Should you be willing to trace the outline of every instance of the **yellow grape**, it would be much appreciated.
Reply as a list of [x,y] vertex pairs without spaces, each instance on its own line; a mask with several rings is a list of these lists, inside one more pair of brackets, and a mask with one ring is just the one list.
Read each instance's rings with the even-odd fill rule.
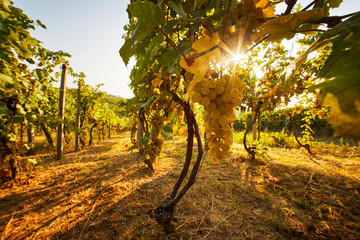
[[232,103],[228,103],[224,105],[224,107],[226,110],[228,116],[233,113],[234,109],[234,107]]
[[217,85],[217,83],[215,79],[210,79],[209,82],[209,88],[214,89]]
[[229,124],[225,125],[221,125],[222,130],[225,131],[229,131],[231,128]]
[[217,110],[213,110],[215,111],[212,111],[210,115],[212,117],[210,118],[217,119],[220,117],[220,112]]
[[215,103],[214,102],[210,102],[206,109],[205,110],[209,112],[211,112],[217,109],[215,108],[217,107]]
[[217,159],[222,160],[225,158],[224,152],[222,151],[217,151],[216,156]]
[[193,87],[192,91],[193,90],[195,92],[200,93],[202,88],[202,84],[199,82],[197,82]]
[[227,82],[225,75],[224,77],[219,79],[217,83],[218,85],[225,86]]
[[213,157],[211,161],[212,161],[213,164],[218,164],[220,160],[221,159],[219,159],[215,157]]
[[215,91],[216,90],[211,90],[213,89],[209,90],[208,96],[210,100],[214,100],[215,99],[217,95]]
[[223,86],[219,84],[215,87],[215,90],[216,94],[221,95],[224,91],[225,90]]
[[233,142],[233,138],[232,134],[230,135],[225,135],[224,142],[227,144],[231,145]]
[[230,95],[231,97],[235,97],[239,95],[240,93],[239,89],[235,88],[232,88],[230,91]]
[[193,102],[198,103],[201,101],[202,97],[202,95],[200,93],[196,92],[192,95],[191,99]]
[[222,99],[224,103],[231,102],[232,100],[232,99],[231,95],[227,94],[223,94],[222,97]]
[[219,124],[222,126],[230,124],[229,123],[229,118],[227,116],[223,115],[222,114],[219,118]]
[[208,95],[209,91],[209,88],[204,86],[203,86],[201,90],[201,94],[204,95]]
[[243,100],[239,97],[235,97],[232,99],[232,103],[236,106],[240,105],[242,101]]
[[221,147],[221,149],[225,152],[229,151],[230,147],[230,145],[225,143],[223,143]]
[[212,119],[211,123],[211,127],[212,126],[216,128],[219,128],[220,123],[219,120],[220,119]]
[[202,82],[201,80],[202,87],[207,87],[208,89],[210,84],[209,83],[209,79],[207,78],[203,78]]
[[210,103],[210,99],[207,97],[205,96],[201,98],[200,103],[202,105],[205,107],[209,105]]

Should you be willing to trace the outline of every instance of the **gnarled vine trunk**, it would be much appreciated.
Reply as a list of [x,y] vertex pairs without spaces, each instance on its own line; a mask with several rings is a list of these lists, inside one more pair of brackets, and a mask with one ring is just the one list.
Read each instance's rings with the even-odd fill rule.
[[[166,233],[171,233],[175,230],[172,222],[174,218],[174,213],[176,205],[186,193],[195,182],[200,166],[201,161],[203,156],[203,152],[201,138],[195,116],[191,108],[189,103],[182,100],[176,93],[171,91],[174,100],[180,104],[183,107],[186,118],[187,128],[188,132],[186,157],[182,171],[180,174],[178,179],[174,186],[171,194],[164,202],[160,203],[154,211],[156,220],[164,229]],[[178,192],[189,170],[192,157],[194,135],[196,136],[198,148],[198,153],[197,158],[194,164],[188,180],[178,194]]]

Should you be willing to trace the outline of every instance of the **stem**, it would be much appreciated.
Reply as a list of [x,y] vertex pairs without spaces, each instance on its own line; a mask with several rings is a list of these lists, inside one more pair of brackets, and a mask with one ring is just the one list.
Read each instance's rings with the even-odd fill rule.
[[309,144],[307,144],[303,145],[299,140],[297,136],[296,130],[296,126],[295,125],[291,114],[289,114],[289,117],[291,125],[293,129],[294,136],[296,140],[299,145],[307,150],[310,155],[313,155],[310,149],[310,148]]
[[194,55],[191,57],[194,59],[198,58],[205,55],[206,54],[214,50],[219,47],[219,44],[216,45],[204,51]]
[[224,39],[226,28],[226,26],[225,28],[228,17],[229,12],[231,4],[231,0],[229,0],[226,14],[223,25],[224,26],[222,35],[222,39]]
[[296,31],[296,33],[313,32],[311,31],[325,32],[325,30],[319,29],[310,29],[308,30]]
[[187,183],[186,184],[175,199],[173,204],[176,205],[190,188],[196,181],[196,177],[200,167],[201,159],[202,161],[203,152],[201,138],[199,131],[198,125],[195,118],[193,111],[191,111],[191,114],[193,125],[195,129],[195,135],[197,140],[198,148],[198,152],[197,159],[193,167],[191,174]]
[[271,36],[269,33],[268,35],[259,41],[254,45],[248,49],[245,53],[249,52],[250,51],[260,44],[261,43],[267,39]]
[[258,114],[260,114],[260,106],[261,108],[262,101],[259,101],[257,107],[255,111],[255,115],[251,123],[247,128],[244,134],[243,143],[245,149],[252,157],[252,159],[255,159],[255,155],[254,148],[248,148],[246,142],[246,138],[247,134],[250,130],[254,124],[257,118]]
[[307,10],[308,9],[318,1],[319,0],[313,0],[312,2],[303,9],[300,11],[302,12]]
[[297,1],[298,0],[288,0],[287,5],[288,5],[286,10],[285,11],[282,15],[289,15],[291,12]]
[[188,172],[190,166],[192,155],[193,141],[194,131],[193,124],[193,120],[191,116],[191,112],[190,105],[181,99],[175,92],[171,91],[171,93],[173,96],[174,100],[183,106],[185,115],[187,120],[188,135],[187,144],[186,158],[185,161],[183,168],[170,196],[172,198],[170,199],[175,199],[177,193],[180,187]]
[[159,26],[158,29],[165,37],[167,41],[167,43],[168,41],[170,45],[177,51],[185,58],[185,61],[188,61],[188,59],[185,55],[176,45],[167,35]]

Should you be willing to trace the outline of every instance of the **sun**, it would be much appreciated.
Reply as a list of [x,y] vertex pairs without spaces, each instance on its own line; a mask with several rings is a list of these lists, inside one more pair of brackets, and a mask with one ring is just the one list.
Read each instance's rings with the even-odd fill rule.
[[239,53],[235,54],[234,53],[232,60],[231,61],[235,62],[239,62],[243,59],[243,55]]

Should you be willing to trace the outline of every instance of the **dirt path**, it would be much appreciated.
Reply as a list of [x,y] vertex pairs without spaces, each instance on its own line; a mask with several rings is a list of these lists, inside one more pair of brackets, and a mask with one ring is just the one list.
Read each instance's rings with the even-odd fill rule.
[[150,216],[148,212],[167,197],[180,171],[185,155],[185,140],[177,138],[167,142],[161,157],[155,165],[156,171],[153,175],[148,171],[136,152],[128,152],[129,134],[125,133],[77,153],[67,153],[61,162],[52,161],[41,163],[45,168],[32,171],[29,185],[13,186],[1,186],[0,191],[0,229],[1,239],[308,239],[357,239],[360,235],[360,200],[358,192],[360,188],[359,158],[351,159],[336,158],[330,159],[326,155],[311,159],[298,149],[288,150],[272,149],[259,161],[249,163],[240,147],[235,145],[232,158],[217,165],[212,164],[205,158],[197,182],[179,204],[176,213],[177,220],[175,233],[170,236],[164,234],[162,230]]

